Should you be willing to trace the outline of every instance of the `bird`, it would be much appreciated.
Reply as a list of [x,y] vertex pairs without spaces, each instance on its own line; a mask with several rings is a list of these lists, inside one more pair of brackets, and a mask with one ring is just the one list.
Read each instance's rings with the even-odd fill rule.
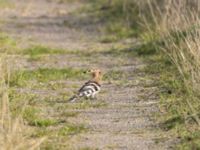
[[78,99],[83,97],[89,99],[87,98],[93,99],[95,98],[98,93],[99,93],[101,89],[101,85],[102,73],[100,69],[93,69],[86,71],[92,75],[92,79],[86,82],[78,91],[75,95],[68,100],[69,102],[73,102],[77,100]]

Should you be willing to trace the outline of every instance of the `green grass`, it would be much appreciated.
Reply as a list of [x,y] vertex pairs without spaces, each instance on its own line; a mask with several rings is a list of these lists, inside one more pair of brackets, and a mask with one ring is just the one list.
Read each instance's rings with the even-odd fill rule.
[[43,149],[54,150],[58,150],[63,149],[61,150],[70,149],[72,148],[69,148],[71,144],[69,143],[71,138],[76,135],[87,132],[88,129],[82,124],[76,124],[70,123],[66,122],[68,123],[63,124],[60,126],[53,128],[41,127],[36,129],[34,133],[30,136],[33,138],[48,137],[48,139],[42,144],[40,148]]
[[162,113],[156,114],[156,117],[160,124],[161,129],[172,135],[174,135],[174,139],[179,137],[181,142],[174,147],[176,149],[200,149],[199,142],[200,142],[199,129],[196,128],[196,124],[193,118],[190,110],[185,100],[186,99],[190,99],[190,101],[194,107],[198,111],[199,107],[198,101],[193,101],[188,94],[183,81],[176,67],[171,61],[168,56],[167,56],[161,51],[159,51],[160,45],[153,41],[155,43],[148,43],[150,42],[144,43],[147,45],[142,45],[137,48],[135,54],[144,60],[148,64],[143,70],[146,74],[147,77],[154,80],[154,84],[160,89],[159,98],[160,96],[160,103],[159,107]]
[[22,53],[25,55],[29,55],[29,59],[32,60],[38,60],[40,59],[45,55],[62,54],[65,54],[66,52],[65,50],[61,49],[54,49],[50,48],[40,45],[37,45],[24,49]]
[[0,49],[1,47],[0,51],[1,53],[5,53],[12,54],[17,52],[18,50],[17,45],[17,41],[3,33],[0,33]]
[[134,36],[135,37],[138,33],[136,32],[138,32],[135,28],[127,27],[128,26],[124,25],[124,22],[118,23],[120,22],[117,22],[113,23],[108,23],[107,27],[105,29],[106,32],[112,36],[109,36],[113,38],[110,38],[114,40],[112,41],[111,39],[110,42],[114,42],[119,40],[122,39],[126,38],[130,38]]
[[182,136],[182,140],[181,142],[177,147],[178,150],[190,150],[188,149],[195,150],[199,150],[200,148],[200,132],[199,130],[197,131],[188,131],[190,132],[186,131],[181,131],[183,135]]
[[36,128],[34,132],[34,133],[31,134],[32,139],[33,138],[47,137],[50,136],[48,137],[55,135],[56,135],[56,133],[57,131],[47,127],[38,127],[40,128]]
[[67,68],[65,69],[47,68],[40,68],[36,70],[30,70],[18,71],[12,75],[12,76],[10,80],[10,85],[13,86],[22,86],[27,85],[30,83],[27,81],[34,81],[38,83],[39,82],[45,83],[46,82],[59,80],[76,79],[85,79],[86,75],[85,73],[84,75],[84,70],[78,69]]
[[134,49],[135,53],[137,53],[137,55],[142,56],[142,57],[156,54],[157,50],[156,51],[156,46],[154,44],[156,43],[152,42],[147,42],[149,43],[142,44],[137,47]]
[[23,113],[23,118],[27,121],[30,126],[45,127],[57,125],[59,122],[55,120],[51,119],[42,118],[39,116],[39,112],[40,112],[36,107],[32,107],[30,106],[26,108]]
[[129,38],[130,38],[136,35],[137,34],[136,30],[132,29],[134,28],[129,28],[118,22],[115,23],[111,22],[113,23],[108,23],[107,27],[103,30],[106,30],[103,32],[107,33],[107,35],[101,38],[100,41],[100,42],[104,43],[108,43],[117,42],[122,39]]
[[31,122],[31,121],[36,119],[38,116],[39,110],[34,107],[29,106],[29,107],[26,108],[23,113],[23,118],[29,122]]
[[79,134],[83,132],[86,132],[87,130],[87,128],[83,125],[69,124],[66,125],[59,130],[58,135],[63,136],[67,136],[72,135]]
[[0,8],[9,8],[14,7],[12,3],[8,0],[0,0]]
[[34,126],[40,127],[44,127],[53,126],[58,124],[58,121],[50,119],[44,119],[38,118],[40,119],[36,119],[29,122],[29,125]]
[[117,42],[118,40],[118,38],[114,35],[107,35],[103,37],[100,39],[101,44],[102,43],[108,43]]
[[73,50],[67,49],[51,48],[46,46],[40,45],[35,45],[31,46],[22,50],[19,52],[17,53],[22,55],[26,55],[28,56],[30,61],[36,61],[40,60],[45,56],[62,55],[75,55],[80,57],[78,58],[88,58],[95,54],[97,52],[95,51],[87,51]]
[[[134,1],[128,0],[126,6],[124,4],[126,2],[119,0],[111,1],[110,5],[108,0],[104,0],[100,1],[95,0],[93,1],[89,1],[90,5],[86,10],[94,15],[90,16],[93,17],[97,20],[97,19],[101,21],[104,24],[103,29],[107,34],[108,32],[109,37],[104,37],[101,41],[101,42],[106,43],[115,42],[119,40],[131,37],[137,37],[140,33],[140,27],[137,21],[138,21],[138,7],[136,7],[136,3]],[[124,5],[127,8],[125,9],[124,10]]]
[[42,149],[55,150],[59,150],[72,149],[71,146],[72,146],[70,142],[71,138],[76,135],[87,132],[88,129],[82,124],[64,123],[61,127],[51,128],[42,127],[37,129],[32,135],[33,138],[44,137],[44,136],[47,137],[48,135],[48,139],[42,144],[40,148]]
[[79,112],[75,112],[71,111],[72,112],[69,111],[67,112],[63,112],[59,115],[65,117],[77,117],[79,114]]
[[[25,108],[29,105],[33,106],[33,107],[37,105],[38,104],[37,101],[38,97],[34,94],[30,93],[24,93],[20,92],[14,88],[10,88],[9,91],[10,108],[11,112],[12,112],[13,116],[18,116],[18,115],[23,113],[24,109],[21,108]],[[35,112],[34,108],[33,110],[29,110],[32,111],[28,113],[33,114],[34,114],[34,110]]]
[[123,71],[117,71],[111,70],[107,72],[106,72],[103,77],[103,80],[109,80],[107,81],[113,80],[117,80],[123,78],[125,75]]

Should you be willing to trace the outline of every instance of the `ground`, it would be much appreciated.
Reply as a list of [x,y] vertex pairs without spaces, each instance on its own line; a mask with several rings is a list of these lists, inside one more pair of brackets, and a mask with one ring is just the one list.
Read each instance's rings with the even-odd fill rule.
[[[20,52],[13,54],[9,54],[9,58],[11,70],[26,76],[21,78],[13,82],[13,90],[20,94],[25,94],[33,97],[27,107],[29,112],[37,110],[40,116],[49,120],[41,121],[31,121],[33,114],[25,116],[29,123],[30,127],[34,132],[32,137],[48,136],[47,140],[43,143],[41,149],[105,149],[154,150],[171,149],[172,142],[159,127],[154,114],[159,112],[158,103],[158,90],[154,83],[155,81],[146,76],[143,68],[147,66],[144,62],[135,56],[129,47],[133,47],[138,45],[138,39],[131,39],[108,43],[102,42],[102,38],[106,36],[106,33],[102,32],[103,23],[94,18],[90,12],[84,12],[83,9],[88,4],[77,1],[73,2],[68,2],[56,0],[11,0],[11,6],[0,10],[1,22],[1,30],[17,42],[15,49]],[[82,74],[83,71],[92,68],[101,68],[104,74],[102,89],[96,100],[82,100],[76,103],[69,103],[67,100],[79,86],[89,79],[89,76]],[[26,81],[21,83],[18,80]]]

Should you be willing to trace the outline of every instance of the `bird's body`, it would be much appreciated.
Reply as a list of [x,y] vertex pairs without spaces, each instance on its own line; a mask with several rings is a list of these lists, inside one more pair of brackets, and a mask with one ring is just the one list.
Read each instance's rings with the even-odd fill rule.
[[90,73],[92,73],[92,76],[93,78],[87,82],[78,90],[77,94],[73,96],[73,97],[68,100],[72,102],[73,102],[79,98],[83,97],[88,98],[95,98],[96,94],[98,94],[100,92],[101,88],[101,83],[100,85],[101,77],[101,71],[97,69],[95,70],[90,70]]

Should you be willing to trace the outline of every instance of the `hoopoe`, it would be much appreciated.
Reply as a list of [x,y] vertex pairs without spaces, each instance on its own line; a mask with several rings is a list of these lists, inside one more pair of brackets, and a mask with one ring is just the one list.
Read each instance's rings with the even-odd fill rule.
[[92,77],[92,79],[87,82],[78,90],[77,94],[70,98],[69,101],[72,102],[73,102],[79,98],[83,97],[88,98],[95,98],[96,94],[100,92],[101,88],[101,82],[102,74],[100,70],[98,69],[94,69],[90,70],[87,72],[91,73]]

